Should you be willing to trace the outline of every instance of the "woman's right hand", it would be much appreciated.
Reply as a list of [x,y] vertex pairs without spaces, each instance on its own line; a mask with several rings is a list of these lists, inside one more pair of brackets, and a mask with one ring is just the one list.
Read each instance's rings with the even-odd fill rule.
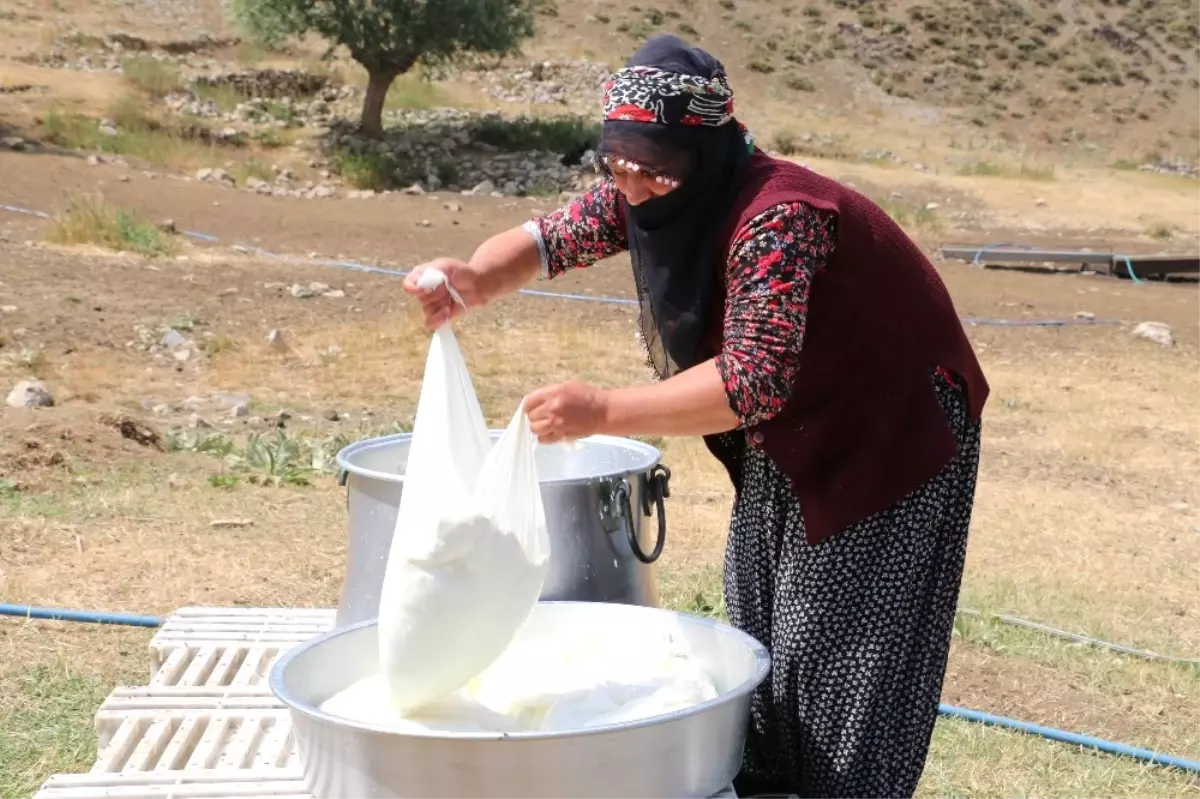
[[419,285],[422,274],[431,269],[436,269],[444,274],[449,284],[458,294],[468,309],[482,306],[486,301],[479,284],[479,276],[469,264],[452,258],[439,258],[414,268],[404,280],[403,287],[405,292],[418,298],[422,306],[425,325],[431,330],[462,315],[465,309],[453,300],[445,283],[428,292]]

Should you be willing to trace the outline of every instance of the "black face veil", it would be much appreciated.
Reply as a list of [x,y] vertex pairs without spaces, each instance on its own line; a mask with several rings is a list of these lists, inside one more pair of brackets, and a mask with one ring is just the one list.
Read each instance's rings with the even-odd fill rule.
[[639,296],[641,329],[650,363],[661,378],[667,378],[704,360],[703,344],[720,309],[714,308],[724,265],[717,241],[738,192],[743,167],[752,150],[747,134],[732,116],[732,96],[721,63],[704,51],[690,47],[672,35],[652,38],[608,83],[605,95],[605,117],[599,150],[601,157],[625,159],[679,180],[680,185],[665,195],[634,205],[625,202],[629,247]]

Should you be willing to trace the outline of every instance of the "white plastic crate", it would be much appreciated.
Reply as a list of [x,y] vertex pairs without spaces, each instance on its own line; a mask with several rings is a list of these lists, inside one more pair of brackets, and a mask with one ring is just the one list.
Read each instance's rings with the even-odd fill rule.
[[[183,648],[195,651],[205,647],[225,648],[238,644],[248,644],[276,648],[282,651],[326,632],[333,627],[336,611],[332,609],[234,608],[185,607],[170,616],[151,641],[152,678],[157,677],[159,671],[176,650]],[[170,685],[179,678],[171,677]]]
[[165,655],[151,678],[149,687],[165,689],[180,687],[233,686],[249,687],[265,685],[270,668],[279,654],[295,644],[267,645],[252,643],[228,643],[224,644],[175,645],[171,648],[159,650]]
[[236,799],[255,797],[281,797],[287,799],[313,799],[302,779],[265,779],[257,775],[246,782],[220,775],[204,775],[194,778],[177,778],[169,776],[153,776],[142,779],[133,779],[121,776],[63,775],[51,776],[36,795],[34,799]]
[[125,775],[187,773],[202,771],[230,771],[274,774],[274,779],[300,776],[289,718],[285,710],[248,711],[231,710],[155,711],[109,716],[105,732],[100,735],[98,756],[91,773]]
[[90,773],[55,775],[45,782],[34,799],[100,799],[104,797],[206,797],[284,796],[311,799],[306,790],[286,709],[248,711],[230,710],[173,711],[160,709],[145,712],[101,713],[97,716],[99,753]]
[[331,629],[335,616],[333,609],[183,608],[168,618],[150,643],[151,679],[147,686],[116,688],[95,715],[99,754],[90,773],[53,775],[44,784],[34,799],[218,799],[265,796],[311,799],[302,778],[288,713],[269,690],[268,677],[275,660],[290,648]]

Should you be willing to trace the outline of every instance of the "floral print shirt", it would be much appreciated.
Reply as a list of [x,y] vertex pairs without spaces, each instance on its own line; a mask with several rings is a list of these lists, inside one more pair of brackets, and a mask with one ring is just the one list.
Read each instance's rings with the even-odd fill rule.
[[[826,266],[835,244],[836,214],[793,201],[768,209],[737,231],[730,246],[725,275],[726,302],[721,352],[715,358],[731,408],[744,428],[778,415],[790,398],[803,343],[810,288],[814,275]],[[525,227],[539,244],[545,278],[554,278],[574,268],[586,267],[628,249],[618,190],[608,178],[565,207],[527,223]]]

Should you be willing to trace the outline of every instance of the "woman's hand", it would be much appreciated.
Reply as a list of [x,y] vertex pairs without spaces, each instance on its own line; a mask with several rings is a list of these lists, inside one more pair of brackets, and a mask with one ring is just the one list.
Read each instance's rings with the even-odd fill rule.
[[420,287],[419,282],[423,273],[431,269],[439,270],[444,274],[451,287],[460,295],[468,309],[485,305],[486,298],[480,288],[478,276],[470,264],[451,258],[439,258],[414,268],[404,279],[403,288],[406,293],[416,296],[421,303],[426,327],[432,330],[444,323],[461,316],[465,309],[452,299],[449,292],[444,284],[429,292]]
[[530,420],[532,432],[537,436],[540,443],[550,444],[582,438],[601,432],[606,420],[609,396],[607,391],[578,381],[569,381],[540,389],[528,395],[524,401],[524,409]]

